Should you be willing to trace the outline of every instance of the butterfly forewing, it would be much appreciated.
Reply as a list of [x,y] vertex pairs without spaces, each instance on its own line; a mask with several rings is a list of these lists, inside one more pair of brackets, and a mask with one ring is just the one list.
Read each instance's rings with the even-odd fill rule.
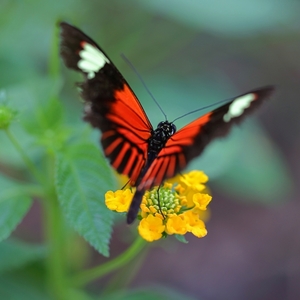
[[151,134],[152,130],[152,126],[140,103],[126,81],[102,49],[91,39],[78,29],[64,22],[60,24],[62,31],[62,39],[60,51],[66,65],[68,67],[83,73],[85,77],[85,81],[79,84],[81,91],[81,95],[85,102],[85,114],[84,119],[102,131],[101,142],[103,146],[105,154],[109,159],[113,167],[121,174],[128,175],[131,179],[131,184],[134,185],[144,165],[147,158],[147,141]]
[[210,112],[195,120],[185,126],[170,137],[165,146],[159,153],[149,169],[147,171],[140,184],[140,189],[148,189],[153,186],[158,185],[166,179],[174,176],[185,168],[188,163],[195,157],[200,155],[209,142],[215,138],[225,136],[228,132],[233,124],[236,124],[243,120],[243,118],[257,108],[272,92],[274,88],[269,86],[246,93],[233,99],[227,103],[211,112]]

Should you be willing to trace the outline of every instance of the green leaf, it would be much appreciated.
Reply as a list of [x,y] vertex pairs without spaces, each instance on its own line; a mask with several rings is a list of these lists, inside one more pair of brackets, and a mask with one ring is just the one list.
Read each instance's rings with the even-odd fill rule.
[[78,289],[72,289],[68,290],[68,299],[75,300],[94,300],[99,299],[98,297],[94,297],[94,296],[88,294],[86,291]]
[[39,135],[47,130],[55,130],[62,124],[63,116],[63,110],[61,102],[58,100],[57,96],[61,88],[62,82],[61,78],[58,77],[54,78],[45,76],[41,78],[33,78],[24,82],[23,84],[18,85],[7,88],[7,97],[11,107],[17,109],[19,113],[18,116],[21,123],[28,132],[34,135]]
[[187,244],[188,242],[185,237],[184,235],[175,234],[175,237],[179,242]]
[[62,123],[63,115],[63,111],[61,102],[56,98],[54,97],[45,102],[41,101],[41,103],[34,106],[34,114],[27,118],[23,121],[24,127],[29,133],[36,135],[42,135],[45,131],[50,130],[56,131]]
[[109,242],[112,230],[113,213],[108,210],[104,202],[104,196],[105,192],[113,188],[113,181],[110,168],[100,153],[100,151],[94,144],[88,143],[84,143],[70,146],[65,152],[59,154],[57,158],[56,171],[56,184],[59,202],[62,206],[65,216],[78,233],[84,237],[95,249],[105,256],[109,256]]
[[0,245],[0,258],[1,256],[0,265],[0,273],[7,271],[11,271],[14,269],[20,268],[28,264],[44,257],[46,252],[44,247],[37,245],[30,244],[15,240],[9,239],[11,240],[3,241]]
[[[32,161],[36,161],[37,159],[41,157],[43,148],[39,147],[36,147],[36,143],[35,139],[20,127],[19,123],[15,123],[13,122],[10,127],[10,130],[18,141],[22,148],[28,150],[26,152],[29,157]],[[9,139],[4,131],[0,131],[0,139],[1,143],[0,152],[0,161],[6,165],[10,165],[17,168],[24,168],[24,161],[20,154],[16,149]]]
[[41,276],[33,276],[27,273],[28,274],[7,274],[0,276],[0,299],[18,300],[22,299],[23,300],[52,300],[47,294],[44,287]]
[[[69,130],[63,124],[64,116],[62,103],[57,99],[57,95],[61,87],[61,80],[58,78],[55,79],[47,77],[35,78],[31,80],[27,80],[24,84],[14,86],[7,89],[7,100],[9,107],[17,111],[16,121],[11,124],[10,129],[23,148],[28,149],[27,154],[34,162],[40,158],[45,148],[53,152],[62,147],[69,134]],[[13,148],[10,141],[6,137],[4,132],[0,132],[1,144],[0,154],[2,160],[15,166],[23,164],[18,153]]]
[[0,175],[0,241],[8,237],[11,233],[21,221],[30,208],[33,201],[28,197],[24,191],[24,186],[18,182],[10,180]]

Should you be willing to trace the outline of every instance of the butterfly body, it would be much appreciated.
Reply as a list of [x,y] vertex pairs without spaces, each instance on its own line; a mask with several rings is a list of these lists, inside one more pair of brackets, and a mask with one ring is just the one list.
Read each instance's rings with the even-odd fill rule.
[[102,49],[90,38],[77,28],[63,22],[60,25],[62,29],[62,39],[60,52],[67,67],[80,72],[84,75],[84,81],[79,84],[81,88],[81,95],[85,102],[85,112],[84,119],[102,132],[101,143],[105,154],[114,169],[121,174],[127,175],[130,179],[130,185],[136,187],[136,192],[131,203],[127,216],[127,223],[132,223],[136,217],[144,192],[152,187],[161,185],[164,180],[172,177],[184,169],[193,158],[200,155],[208,143],[215,138],[226,135],[233,124],[237,124],[248,114],[257,108],[272,92],[274,88],[271,85],[251,91],[234,98],[218,108],[191,122],[177,131],[175,124],[166,120],[159,123],[156,129],[153,128],[141,104],[123,77]]
[[165,145],[170,138],[176,133],[176,126],[171,122],[167,121],[163,121],[158,124],[156,129],[151,132],[151,135],[148,140],[148,149],[147,151],[148,153],[144,168],[143,169],[137,181],[137,185],[139,183],[139,179],[141,179],[146,171],[147,171],[155,159],[156,159],[160,152],[165,146]]
[[159,123],[156,129],[152,132],[150,137],[148,141],[148,156],[151,156],[151,154],[157,155],[159,152],[165,145],[167,141],[176,131],[176,127],[173,123],[166,121],[164,121]]

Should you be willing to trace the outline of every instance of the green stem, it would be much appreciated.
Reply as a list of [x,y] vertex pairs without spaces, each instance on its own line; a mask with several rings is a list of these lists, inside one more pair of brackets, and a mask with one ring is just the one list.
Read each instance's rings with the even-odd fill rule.
[[133,266],[130,265],[130,271],[129,273],[127,269],[126,271],[126,266],[121,269],[118,269],[118,272],[115,272],[114,276],[110,276],[110,280],[103,287],[101,292],[101,296],[105,299],[105,296],[113,293],[116,289],[117,286],[119,291],[120,290],[126,290],[126,289],[130,284],[130,283],[135,277],[137,273],[140,269],[147,255],[147,250],[151,249],[149,247],[143,251],[137,256],[135,256]]
[[52,197],[48,197],[43,203],[44,204],[45,228],[45,236],[48,247],[49,254],[48,254],[46,263],[48,279],[48,287],[53,297],[53,299],[62,300],[68,299],[67,294],[66,266],[65,244],[64,226],[65,227],[59,204],[54,194]]
[[59,76],[59,51],[58,53],[59,45],[59,26],[57,25],[55,25],[55,27],[53,31],[52,41],[51,44],[49,61],[48,68],[48,72],[51,77],[55,78]]
[[45,192],[43,188],[38,185],[32,185],[28,184],[23,187],[24,194],[28,194],[26,195],[33,197],[38,197],[40,199],[45,199]]
[[48,287],[53,299],[61,300],[70,299],[68,292],[67,269],[66,238],[66,226],[56,193],[54,179],[55,175],[55,171],[53,167],[55,164],[55,156],[52,154],[48,154],[46,167],[47,165],[46,173],[49,183],[46,192],[47,197],[43,203],[45,238],[49,252],[46,262],[48,281]]
[[46,181],[42,175],[39,171],[35,166],[31,160],[18,142],[9,129],[5,129],[7,136],[11,142],[22,158],[27,167],[35,177],[37,181],[43,185],[44,187],[47,186],[46,183]]
[[124,266],[137,256],[137,255],[147,243],[139,236],[130,247],[124,252],[116,258],[101,265],[85,271],[73,277],[72,283],[76,286],[83,286],[96,279]]

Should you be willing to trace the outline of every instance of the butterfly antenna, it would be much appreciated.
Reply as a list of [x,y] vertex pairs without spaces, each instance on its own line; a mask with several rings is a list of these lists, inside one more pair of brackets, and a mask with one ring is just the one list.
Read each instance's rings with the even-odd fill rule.
[[121,189],[122,190],[129,184],[130,180],[130,178],[126,183]]
[[217,102],[203,107],[189,112],[185,114],[178,117],[171,122],[173,123],[179,119],[180,119],[189,115],[197,112],[203,110],[207,109],[220,104],[229,102],[233,99],[225,99],[227,100],[222,100]]
[[122,53],[121,55],[122,57],[131,68],[137,76],[150,96],[152,99],[156,104],[164,116],[167,121],[167,117],[163,110],[151,92],[148,88],[146,84],[141,76],[133,65],[126,56]]
[[159,210],[161,214],[163,217],[164,220],[165,218],[165,216],[161,208],[159,194],[160,196],[159,191],[161,187],[161,184],[157,189],[158,203]]

